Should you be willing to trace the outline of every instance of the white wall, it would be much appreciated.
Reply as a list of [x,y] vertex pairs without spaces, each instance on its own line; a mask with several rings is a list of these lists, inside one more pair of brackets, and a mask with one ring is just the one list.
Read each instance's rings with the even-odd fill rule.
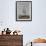
[[[3,28],[9,27],[13,32],[15,29],[20,29],[23,33],[23,40],[24,44],[28,41],[30,41],[35,38],[38,37],[46,37],[46,0],[42,1],[44,0],[32,0],[32,21],[25,22],[21,22],[20,20],[20,22],[16,22],[16,16],[15,18],[16,14],[15,9],[16,9],[15,5],[16,7],[15,0],[0,0],[0,30]],[[2,22],[2,26],[1,24]],[[13,29],[14,29],[14,30],[13,31]]]

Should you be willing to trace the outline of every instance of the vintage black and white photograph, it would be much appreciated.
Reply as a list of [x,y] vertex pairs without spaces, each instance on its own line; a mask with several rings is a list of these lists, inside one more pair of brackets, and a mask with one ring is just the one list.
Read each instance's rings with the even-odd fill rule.
[[32,1],[16,1],[16,21],[32,21]]

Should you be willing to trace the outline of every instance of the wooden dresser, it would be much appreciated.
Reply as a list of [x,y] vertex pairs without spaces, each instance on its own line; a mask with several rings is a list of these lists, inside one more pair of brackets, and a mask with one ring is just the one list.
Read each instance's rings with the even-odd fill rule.
[[0,35],[0,46],[23,46],[23,35]]

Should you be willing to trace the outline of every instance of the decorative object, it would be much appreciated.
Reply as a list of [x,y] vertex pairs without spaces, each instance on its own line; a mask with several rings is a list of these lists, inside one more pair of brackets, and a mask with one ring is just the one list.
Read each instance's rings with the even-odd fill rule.
[[16,21],[32,21],[32,1],[16,1]]

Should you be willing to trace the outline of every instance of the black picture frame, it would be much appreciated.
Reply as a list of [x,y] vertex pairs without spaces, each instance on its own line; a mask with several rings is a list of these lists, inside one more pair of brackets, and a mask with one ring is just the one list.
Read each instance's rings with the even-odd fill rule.
[[[16,21],[32,21],[32,1],[16,1]],[[21,14],[19,15],[19,14]],[[24,14],[22,15],[22,14]],[[25,9],[26,9],[26,10]],[[25,10],[25,11],[24,11]],[[22,11],[23,11],[23,12]],[[27,15],[28,14],[28,15]]]
[[32,46],[32,43],[34,42],[30,42],[31,44],[31,46]]

